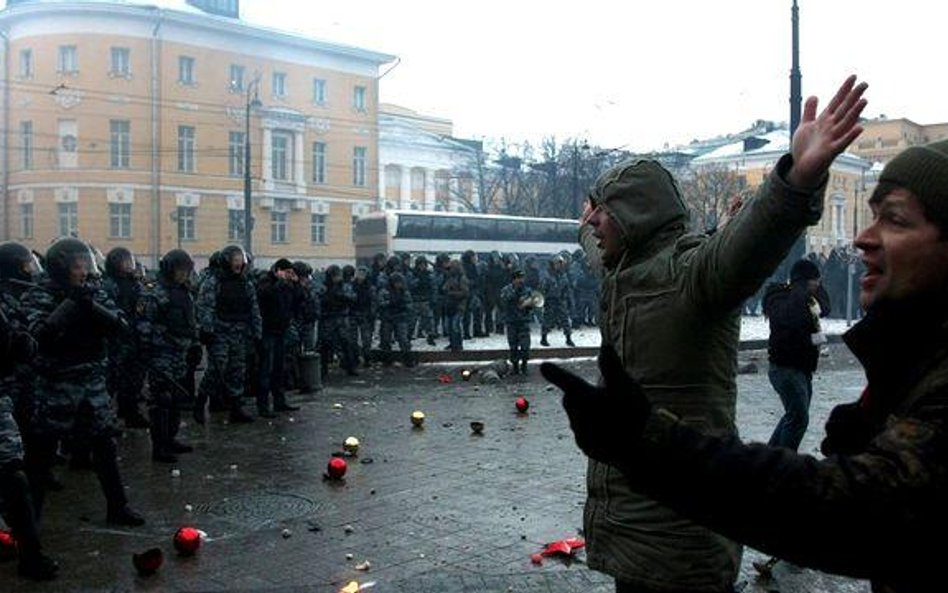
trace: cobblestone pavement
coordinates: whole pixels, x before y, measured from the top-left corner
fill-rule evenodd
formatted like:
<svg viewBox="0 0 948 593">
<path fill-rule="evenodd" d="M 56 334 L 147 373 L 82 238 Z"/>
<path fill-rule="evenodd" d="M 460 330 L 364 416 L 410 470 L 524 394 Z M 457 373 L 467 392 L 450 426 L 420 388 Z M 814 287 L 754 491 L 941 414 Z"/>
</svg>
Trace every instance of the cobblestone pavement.
<svg viewBox="0 0 948 593">
<path fill-rule="evenodd" d="M 529 558 L 551 540 L 576 536 L 581 525 L 585 461 L 574 444 L 556 392 L 547 389 L 535 368 L 529 377 L 490 384 L 459 380 L 459 367 L 424 365 L 415 369 L 376 369 L 351 379 L 332 374 L 325 390 L 313 396 L 290 396 L 303 409 L 271 420 L 230 427 L 217 415 L 204 427 L 188 424 L 181 433 L 197 449 L 175 466 L 181 476 L 172 476 L 172 467 L 150 462 L 147 432 L 129 430 L 121 441 L 122 467 L 131 503 L 148 517 L 146 527 L 119 530 L 106 526 L 103 500 L 92 473 L 57 469 L 67 489 L 49 496 L 43 534 L 47 551 L 62 562 L 61 578 L 49 584 L 35 584 L 16 578 L 14 562 L 0 563 L 0 589 L 11 592 L 58 591 L 194 591 L 331 592 L 352 580 L 375 583 L 372 593 L 543 591 L 551 593 L 613 591 L 612 580 L 585 567 L 582 553 L 570 564 L 548 559 L 538 567 Z M 833 404 L 858 397 L 863 376 L 841 347 L 836 346 L 816 377 L 811 427 L 801 449 L 816 452 L 825 416 Z M 760 373 L 740 376 L 739 423 L 745 439 L 766 440 L 779 415 L 779 402 L 767 380 L 764 354 L 742 353 L 742 362 L 760 356 Z M 749 563 L 763 556 L 748 550 L 739 584 L 745 593 L 813 591 L 868 592 L 866 584 L 778 564 L 773 581 L 758 581 Z M 326 463 L 348 435 L 360 438 L 361 447 L 342 483 L 323 480 Z M 172 534 L 181 525 L 193 525 L 209 535 L 196 557 L 180 558 L 171 547 Z M 157 575 L 141 579 L 132 568 L 131 554 L 153 547 L 162 548 L 166 561 Z M 413 429 L 408 419 L 415 409 L 428 415 L 423 429 Z M 531 404 L 527 414 L 517 414 L 513 401 L 522 394 Z M 569 363 L 592 377 L 595 363 L 587 360 Z M 468 425 L 477 419 L 487 425 L 482 436 L 473 435 Z M 443 372 L 455 375 L 452 383 L 438 382 Z M 368 572 L 355 569 L 364 560 L 372 564 Z"/>
</svg>

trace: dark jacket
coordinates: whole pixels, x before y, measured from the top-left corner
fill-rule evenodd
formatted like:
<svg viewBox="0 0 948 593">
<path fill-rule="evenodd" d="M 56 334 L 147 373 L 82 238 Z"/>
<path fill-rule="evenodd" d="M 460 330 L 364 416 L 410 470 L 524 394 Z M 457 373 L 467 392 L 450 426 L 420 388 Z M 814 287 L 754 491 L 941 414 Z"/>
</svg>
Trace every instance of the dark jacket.
<svg viewBox="0 0 948 593">
<path fill-rule="evenodd" d="M 604 273 L 600 327 L 604 344 L 612 344 L 630 375 L 640 381 L 651 403 L 681 416 L 684 422 L 716 434 L 735 434 L 736 366 L 741 302 L 756 291 L 783 258 L 808 224 L 818 221 L 822 206 L 822 189 L 802 192 L 783 181 L 791 162 L 788 154 L 778 164 L 752 200 L 714 236 L 686 235 L 688 213 L 676 185 L 667 171 L 652 161 L 613 168 L 597 181 L 591 196 L 618 224 L 626 247 L 620 260 Z M 591 459 L 587 476 L 588 497 L 584 522 L 589 566 L 642 588 L 698 591 L 725 591 L 732 587 L 740 568 L 741 547 L 635 490 L 616 468 Z M 588 225 L 582 226 L 580 241 L 587 253 L 598 259 L 599 252 Z"/>
<path fill-rule="evenodd" d="M 736 437 L 711 437 L 686 426 L 671 414 L 653 411 L 646 424 L 642 446 L 629 449 L 640 452 L 622 466 L 631 483 L 717 531 L 792 562 L 828 572 L 870 579 L 875 593 L 935 592 L 944 590 L 944 561 L 948 548 L 944 535 L 948 530 L 948 386 L 948 315 L 941 301 L 904 303 L 875 308 L 843 337 L 865 369 L 869 385 L 859 401 L 835 407 L 827 423 L 822 459 L 784 449 L 743 443 Z"/>
<path fill-rule="evenodd" d="M 806 281 L 787 284 L 772 284 L 768 286 L 763 299 L 763 314 L 769 318 L 770 333 L 768 344 L 768 353 L 771 364 L 811 373 L 816 370 L 819 356 L 819 346 L 814 343 L 812 335 L 820 333 L 819 317 L 826 317 L 830 312 L 828 296 L 821 286 L 816 296 L 811 296 L 807 289 Z"/>
<path fill-rule="evenodd" d="M 261 316 L 263 333 L 267 335 L 283 335 L 289 329 L 295 314 L 294 306 L 295 302 L 294 286 L 288 282 L 279 279 L 271 270 L 257 286 L 257 298 Z"/>
</svg>

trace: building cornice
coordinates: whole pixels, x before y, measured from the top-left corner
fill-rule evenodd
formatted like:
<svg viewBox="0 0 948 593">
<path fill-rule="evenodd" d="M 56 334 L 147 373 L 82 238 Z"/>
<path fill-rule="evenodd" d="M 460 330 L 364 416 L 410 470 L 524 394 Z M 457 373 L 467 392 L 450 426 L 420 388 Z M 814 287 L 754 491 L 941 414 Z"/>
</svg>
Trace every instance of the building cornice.
<svg viewBox="0 0 948 593">
<path fill-rule="evenodd" d="M 120 16 L 153 24 L 159 19 L 164 23 L 235 38 L 235 46 L 239 47 L 241 41 L 259 41 L 271 44 L 280 44 L 290 48 L 344 57 L 370 63 L 378 66 L 395 60 L 397 56 L 307 37 L 283 31 L 250 24 L 240 20 L 208 14 L 193 13 L 153 6 L 105 2 L 65 1 L 52 3 L 19 4 L 0 11 L 0 27 L 7 29 L 19 23 L 33 19 L 67 16 L 71 13 L 86 16 Z"/>
</svg>

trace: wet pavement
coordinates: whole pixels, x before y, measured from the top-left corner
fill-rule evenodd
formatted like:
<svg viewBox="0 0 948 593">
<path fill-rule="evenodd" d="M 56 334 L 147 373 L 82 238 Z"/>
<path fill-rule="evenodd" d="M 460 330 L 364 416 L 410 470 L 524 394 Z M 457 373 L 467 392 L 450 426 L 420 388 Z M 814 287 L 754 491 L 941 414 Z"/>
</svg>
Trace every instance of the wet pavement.
<svg viewBox="0 0 948 593">
<path fill-rule="evenodd" d="M 301 410 L 247 425 L 229 425 L 217 414 L 205 428 L 188 422 L 181 435 L 197 449 L 173 466 L 151 462 L 147 431 L 128 431 L 120 441 L 121 463 L 131 502 L 149 521 L 137 530 L 106 526 L 104 505 L 94 474 L 57 468 L 66 490 L 49 495 L 43 533 L 46 550 L 61 561 L 61 578 L 43 585 L 16 578 L 14 562 L 0 563 L 0 590 L 14 592 L 55 591 L 194 591 L 331 592 L 353 580 L 376 583 L 371 592 L 613 592 L 612 580 L 585 567 L 581 550 L 570 564 L 548 558 L 538 567 L 529 558 L 550 541 L 577 536 L 581 527 L 585 461 L 573 443 L 557 392 L 547 389 L 535 367 L 527 378 L 510 378 L 494 384 L 460 380 L 460 366 L 423 365 L 414 369 L 393 368 L 369 370 L 352 379 L 334 373 L 319 394 L 289 397 Z M 815 378 L 811 427 L 800 450 L 816 452 L 824 420 L 833 405 L 859 396 L 863 376 L 842 346 L 832 346 Z M 739 376 L 738 422 L 745 440 L 766 440 L 780 415 L 779 401 L 766 379 L 766 356 L 759 352 L 741 352 L 742 364 L 758 357 L 759 373 Z M 864 583 L 779 564 L 771 580 L 758 580 L 749 563 L 764 557 L 748 549 L 739 585 L 745 593 L 814 591 L 868 592 Z M 349 435 L 361 440 L 358 456 L 349 458 L 344 481 L 324 480 L 327 462 Z M 194 557 L 177 557 L 171 542 L 174 531 L 187 524 L 207 532 L 207 539 Z M 130 555 L 156 546 L 164 550 L 164 565 L 155 576 L 142 579 L 134 571 Z M 416 409 L 427 415 L 422 429 L 413 428 L 409 418 Z M 528 413 L 518 414 L 513 402 L 522 395 L 530 401 Z M 593 361 L 569 363 L 590 377 L 594 372 Z M 470 422 L 483 421 L 483 435 L 472 434 Z M 438 381 L 441 374 L 452 375 L 453 383 Z"/>
</svg>

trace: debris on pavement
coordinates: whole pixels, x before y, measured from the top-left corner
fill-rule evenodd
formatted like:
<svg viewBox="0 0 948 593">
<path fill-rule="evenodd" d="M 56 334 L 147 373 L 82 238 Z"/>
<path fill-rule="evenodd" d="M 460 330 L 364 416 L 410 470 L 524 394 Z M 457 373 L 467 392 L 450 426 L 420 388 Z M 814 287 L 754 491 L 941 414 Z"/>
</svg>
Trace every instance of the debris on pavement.
<svg viewBox="0 0 948 593">
<path fill-rule="evenodd" d="M 151 548 L 139 554 L 133 552 L 132 559 L 133 565 L 140 576 L 146 577 L 155 574 L 161 566 L 163 562 L 163 551 L 159 548 Z"/>
<path fill-rule="evenodd" d="M 411 421 L 412 425 L 416 428 L 421 428 L 423 425 L 425 420 L 425 416 L 424 412 L 420 411 L 414 411 L 411 415 Z"/>
<path fill-rule="evenodd" d="M 178 529 L 173 538 L 173 545 L 177 552 L 182 556 L 191 556 L 195 554 L 201 545 L 202 535 L 200 531 L 192 527 L 186 526 Z"/>
<path fill-rule="evenodd" d="M 585 540 L 581 538 L 567 538 L 569 539 L 558 540 L 547 544 L 544 549 L 539 553 L 532 554 L 530 558 L 532 563 L 537 565 L 541 565 L 544 557 L 560 557 L 568 560 L 574 558 L 575 551 L 585 547 Z"/>
<path fill-rule="evenodd" d="M 453 383 L 453 378 L 448 374 L 440 374 L 438 377 L 438 381 L 443 384 L 448 384 Z"/>
<path fill-rule="evenodd" d="M 485 427 L 484 423 L 479 421 L 471 421 L 470 425 L 473 435 L 482 435 Z"/>
<path fill-rule="evenodd" d="M 347 470 L 347 464 L 345 460 L 340 457 L 332 457 L 327 465 L 327 471 L 325 475 L 326 478 L 332 480 L 339 480 L 343 478 Z"/>
<path fill-rule="evenodd" d="M 524 397 L 519 397 L 515 402 L 515 406 L 517 410 L 520 414 L 525 414 L 529 407 L 529 401 Z"/>
<path fill-rule="evenodd" d="M 359 563 L 354 566 L 355 570 L 361 571 L 365 572 L 371 570 L 371 564 L 369 560 L 365 560 Z"/>
</svg>

